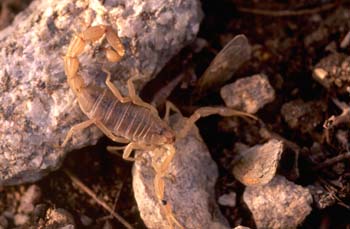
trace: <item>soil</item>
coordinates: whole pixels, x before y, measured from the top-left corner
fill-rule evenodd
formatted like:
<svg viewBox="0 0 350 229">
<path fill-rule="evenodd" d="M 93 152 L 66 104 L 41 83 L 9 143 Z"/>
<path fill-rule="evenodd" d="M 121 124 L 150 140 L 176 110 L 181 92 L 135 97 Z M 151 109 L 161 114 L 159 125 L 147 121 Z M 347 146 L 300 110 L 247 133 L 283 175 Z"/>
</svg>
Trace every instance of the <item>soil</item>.
<svg viewBox="0 0 350 229">
<path fill-rule="evenodd" d="M 193 99 L 193 93 L 197 81 L 215 56 L 235 35 L 245 34 L 253 48 L 252 58 L 243 65 L 228 82 L 233 82 L 239 78 L 261 73 L 267 75 L 270 83 L 276 92 L 276 99 L 255 114 L 262 120 L 265 128 L 288 140 L 300 149 L 298 168 L 298 174 L 294 167 L 295 148 L 290 147 L 289 152 L 283 154 L 279 169 L 279 173 L 296 183 L 305 186 L 318 186 L 325 190 L 329 201 L 322 205 L 316 198 L 312 213 L 306 219 L 300 228 L 348 228 L 350 224 L 350 213 L 349 156 L 334 162 L 326 160 L 345 154 L 349 149 L 349 122 L 345 121 L 326 130 L 322 125 L 333 115 L 338 116 L 342 111 L 334 102 L 334 98 L 349 104 L 350 98 L 345 79 L 341 86 L 333 85 L 325 87 L 313 78 L 313 68 L 327 56 L 336 54 L 350 56 L 350 44 L 342 48 L 340 44 L 350 31 L 350 1 L 310 0 L 286 1 L 270 0 L 264 1 L 222 0 L 218 1 L 202 0 L 203 9 L 205 14 L 198 37 L 194 44 L 185 48 L 175 57 L 168 64 L 155 80 L 145 87 L 142 93 L 144 99 L 148 100 L 171 79 L 183 74 L 182 80 L 174 89 L 168 99 L 174 102 L 185 115 L 189 115 L 198 107 L 206 105 L 224 105 L 218 90 L 213 90 L 198 100 Z M 89 147 L 70 153 L 60 169 L 35 184 L 39 186 L 42 192 L 40 203 L 53 208 L 63 208 L 73 215 L 78 228 L 101 228 L 107 225 L 112 228 L 122 228 L 121 224 L 72 183 L 64 171 L 69 170 L 89 187 L 102 199 L 136 228 L 145 228 L 140 216 L 133 196 L 131 184 L 131 163 L 123 160 L 120 155 L 113 155 L 106 150 L 106 146 L 115 144 L 106 138 L 102 138 L 97 145 Z M 244 188 L 233 176 L 232 169 L 234 142 L 240 142 L 250 146 L 266 142 L 259 133 L 263 124 L 243 120 L 237 121 L 215 116 L 201 119 L 197 123 L 214 159 L 218 164 L 220 175 L 216 187 L 217 200 L 220 196 L 233 192 L 237 194 L 237 202 L 235 207 L 221 207 L 221 211 L 228 220 L 231 227 L 242 225 L 254 228 L 255 224 L 251 214 L 242 199 Z M 0 187 L 0 212 L 10 208 L 15 209 L 29 184 L 11 187 Z M 0 8 L 0 30 L 10 24 L 14 15 L 25 8 L 29 1 L 6 0 Z M 81 219 L 86 216 L 92 220 L 90 224 Z M 326 64 L 333 64 L 336 69 L 338 60 Z M 14 222 L 9 222 L 9 228 L 14 227 Z"/>
</svg>

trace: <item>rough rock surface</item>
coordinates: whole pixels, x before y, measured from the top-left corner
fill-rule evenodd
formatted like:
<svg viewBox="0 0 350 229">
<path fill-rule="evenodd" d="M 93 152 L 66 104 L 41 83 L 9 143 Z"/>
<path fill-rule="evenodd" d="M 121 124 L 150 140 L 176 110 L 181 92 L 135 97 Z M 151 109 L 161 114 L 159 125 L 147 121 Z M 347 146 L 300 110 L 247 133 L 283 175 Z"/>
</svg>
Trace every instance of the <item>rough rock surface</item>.
<svg viewBox="0 0 350 229">
<path fill-rule="evenodd" d="M 318 63 L 316 65 L 313 71 L 313 78 L 317 81 L 328 90 L 332 90 L 344 92 L 348 92 L 350 85 L 350 56 L 343 54 L 339 53 L 335 53 L 329 55 L 324 58 Z"/>
<path fill-rule="evenodd" d="M 269 183 L 262 186 L 248 186 L 245 191 L 243 197 L 244 200 L 253 215 L 257 228 L 296 228 L 305 218 L 311 211 L 312 196 L 307 188 L 304 188 L 289 181 L 285 178 L 281 176 L 277 176 Z"/>
<path fill-rule="evenodd" d="M 70 229 L 74 229 L 75 227 L 74 217 L 67 211 L 64 209 L 60 208 L 52 209 L 51 208 L 47 210 L 46 215 L 46 221 L 42 228 L 59 228 Z"/>
<path fill-rule="evenodd" d="M 165 198 L 170 204 L 178 221 L 186 228 L 228 228 L 228 224 L 221 214 L 215 201 L 214 186 L 218 175 L 218 171 L 214 161 L 211 158 L 207 148 L 199 136 L 197 128 L 193 130 L 187 137 L 180 139 L 175 142 L 176 154 L 168 169 L 169 173 L 169 177 L 165 179 Z M 141 216 L 148 228 L 169 228 L 162 210 L 156 197 L 153 184 L 154 180 L 155 172 L 151 165 L 151 157 L 154 152 L 138 152 L 143 157 L 136 161 L 133 170 L 133 188 Z M 183 118 L 179 116 L 172 116 L 172 121 L 175 130 L 179 130 L 182 126 Z"/>
<path fill-rule="evenodd" d="M 223 195 L 218 198 L 218 203 L 222 206 L 235 207 L 236 205 L 236 200 L 237 196 L 235 192 L 231 192 L 227 194 L 225 194 Z"/>
<path fill-rule="evenodd" d="M 326 110 L 327 106 L 324 102 L 320 101 L 311 101 L 305 102 L 301 99 L 297 99 L 286 103 L 282 106 L 281 110 L 281 114 L 284 119 L 287 123 L 290 128 L 295 129 L 300 129 L 304 133 L 310 132 L 313 130 L 324 121 L 324 113 Z"/>
<path fill-rule="evenodd" d="M 268 80 L 266 75 L 262 74 L 258 74 L 250 77 L 246 77 L 238 80 L 231 84 L 226 85 L 222 87 L 220 93 L 222 98 L 225 102 L 226 106 L 238 109 L 252 114 L 257 112 L 261 108 L 268 103 L 273 101 L 275 98 L 275 92 Z"/>
<path fill-rule="evenodd" d="M 21 212 L 26 213 L 28 214 L 33 212 L 35 207 L 35 206 L 41 197 L 41 189 L 36 185 L 31 185 L 23 195 L 20 200 L 20 204 L 18 208 L 18 211 Z"/>
<path fill-rule="evenodd" d="M 103 2 L 96 0 L 34 0 L 28 8 L 17 16 L 13 24 L 0 32 L 0 185 L 16 184 L 36 180 L 59 166 L 66 152 L 94 143 L 103 134 L 95 127 L 89 128 L 74 136 L 65 149 L 59 147 L 71 126 L 87 119 L 74 102 L 75 98 L 72 92 L 68 87 L 63 69 L 63 63 L 62 58 L 74 33 L 80 32 L 91 25 L 104 24 L 110 24 L 117 31 L 126 48 L 126 54 L 121 62 L 108 65 L 101 49 L 89 46 L 80 58 L 82 74 L 87 82 L 99 83 L 103 82 L 105 74 L 100 71 L 103 64 L 113 73 L 114 82 L 124 94 L 126 90 L 125 83 L 127 78 L 134 75 L 145 78 L 137 82 L 139 87 L 156 75 L 170 58 L 193 39 L 198 31 L 202 14 L 199 1 L 195 0 L 153 0 L 149 1 L 125 0 L 115 1 L 109 0 Z"/>
<path fill-rule="evenodd" d="M 281 140 L 271 139 L 266 143 L 262 145 L 256 145 L 248 149 L 239 152 L 238 158 L 233 168 L 233 174 L 237 180 L 247 186 L 257 185 L 261 185 L 266 184 L 272 180 L 276 173 L 283 150 L 283 144 Z"/>
</svg>

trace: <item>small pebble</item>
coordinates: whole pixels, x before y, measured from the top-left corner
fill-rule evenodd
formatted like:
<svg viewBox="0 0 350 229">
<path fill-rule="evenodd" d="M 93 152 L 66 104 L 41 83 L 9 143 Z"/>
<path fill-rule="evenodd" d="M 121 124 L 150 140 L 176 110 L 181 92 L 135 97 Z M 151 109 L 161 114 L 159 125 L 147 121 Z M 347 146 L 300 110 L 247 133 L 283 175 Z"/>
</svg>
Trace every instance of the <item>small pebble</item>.
<svg viewBox="0 0 350 229">
<path fill-rule="evenodd" d="M 25 214 L 16 214 L 14 218 L 14 223 L 16 226 L 20 226 L 26 224 L 29 220 L 29 216 Z"/>
<path fill-rule="evenodd" d="M 31 185 L 27 190 L 21 197 L 20 201 L 20 205 L 18 209 L 18 212 L 27 213 L 27 214 L 33 212 L 34 208 L 34 206 L 39 200 L 41 196 L 41 189 L 36 185 Z"/>
<path fill-rule="evenodd" d="M 0 217 L 0 227 L 1 229 L 4 228 L 4 229 L 8 227 L 8 221 L 6 217 L 2 215 Z"/>
<path fill-rule="evenodd" d="M 93 220 L 89 217 L 85 215 L 81 215 L 80 219 L 81 223 L 85 226 L 90 226 L 92 224 Z"/>
<path fill-rule="evenodd" d="M 283 150 L 283 144 L 281 140 L 271 139 L 266 143 L 262 145 L 256 145 L 252 147 L 242 151 L 238 151 L 238 156 L 237 160 L 234 165 L 233 170 L 233 174 L 237 180 L 247 186 L 258 185 L 266 184 L 272 180 L 276 173 Z"/>
<path fill-rule="evenodd" d="M 47 227 L 52 226 L 59 225 L 59 227 L 64 227 L 69 226 L 68 228 L 73 228 L 70 226 L 74 225 L 75 225 L 73 216 L 67 211 L 66 210 L 61 208 L 56 208 L 58 209 L 48 209 L 46 214 L 46 218 L 47 220 L 46 225 Z"/>
<path fill-rule="evenodd" d="M 250 77 L 246 77 L 238 80 L 221 88 L 220 94 L 225 103 L 227 107 L 231 107 L 249 113 L 254 114 L 260 109 L 268 103 L 272 102 L 275 98 L 275 92 L 270 84 L 266 75 L 262 74 L 258 74 Z"/>
<path fill-rule="evenodd" d="M 231 207 L 235 207 L 236 203 L 236 193 L 232 192 L 228 193 L 230 194 L 225 194 L 219 197 L 218 202 L 220 205 L 225 206 Z"/>
<path fill-rule="evenodd" d="M 281 114 L 283 118 L 287 123 L 290 128 L 295 129 L 299 129 L 303 133 L 307 133 L 312 131 L 319 125 L 324 121 L 324 113 L 326 110 L 327 106 L 324 102 L 320 101 L 311 101 L 305 102 L 300 99 L 296 99 L 298 100 L 293 100 L 283 104 L 281 110 Z"/>
</svg>

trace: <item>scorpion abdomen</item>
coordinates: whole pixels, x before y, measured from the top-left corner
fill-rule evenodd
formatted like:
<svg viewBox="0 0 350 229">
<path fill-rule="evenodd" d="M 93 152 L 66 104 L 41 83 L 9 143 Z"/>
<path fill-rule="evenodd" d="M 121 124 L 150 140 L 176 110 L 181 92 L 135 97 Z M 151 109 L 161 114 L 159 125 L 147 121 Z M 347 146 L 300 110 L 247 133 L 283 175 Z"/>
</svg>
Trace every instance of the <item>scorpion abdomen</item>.
<svg viewBox="0 0 350 229">
<path fill-rule="evenodd" d="M 165 122 L 158 117 L 154 115 L 146 108 L 136 105 L 131 102 L 123 103 L 115 99 L 112 93 L 107 89 L 101 89 L 93 86 L 89 86 L 81 90 L 79 101 L 80 106 L 83 112 L 91 119 L 96 119 L 115 135 L 133 141 L 156 145 L 160 145 L 173 142 L 175 138 L 173 131 L 168 126 Z"/>
</svg>

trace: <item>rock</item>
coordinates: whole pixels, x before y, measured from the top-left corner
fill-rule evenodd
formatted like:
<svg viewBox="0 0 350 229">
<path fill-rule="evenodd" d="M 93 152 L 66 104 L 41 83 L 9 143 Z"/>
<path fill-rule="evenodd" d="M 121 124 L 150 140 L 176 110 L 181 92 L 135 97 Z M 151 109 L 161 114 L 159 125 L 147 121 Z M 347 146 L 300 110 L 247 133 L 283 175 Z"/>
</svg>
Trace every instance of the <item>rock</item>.
<svg viewBox="0 0 350 229">
<path fill-rule="evenodd" d="M 324 58 L 314 67 L 313 74 L 313 78 L 318 82 L 324 87 L 329 90 L 335 90 L 335 93 L 339 91 L 344 93 L 349 91 L 350 85 L 350 79 L 349 81 L 350 73 L 350 57 L 344 54 L 338 53 L 334 53 Z"/>
<path fill-rule="evenodd" d="M 323 115 L 327 107 L 325 103 L 321 101 L 313 101 L 305 102 L 301 99 L 297 99 L 284 104 L 281 109 L 281 114 L 284 119 L 288 124 L 289 127 L 293 129 L 299 129 L 303 133 L 311 132 L 312 130 L 324 121 Z"/>
<path fill-rule="evenodd" d="M 63 228 L 68 229 L 75 228 L 75 224 L 73 216 L 67 211 L 64 209 L 59 208 L 55 209 L 48 209 L 46 213 L 46 217 L 45 220 L 46 220 L 44 228 Z"/>
<path fill-rule="evenodd" d="M 207 148 L 199 136 L 198 129 L 194 128 L 187 136 L 181 139 L 177 139 L 175 143 L 176 153 L 174 158 L 167 171 L 169 171 L 169 177 L 165 179 L 165 198 L 171 206 L 177 220 L 186 228 L 228 228 L 228 224 L 221 214 L 215 201 L 214 186 L 218 175 L 218 171 L 214 162 L 211 158 Z M 141 216 L 145 224 L 149 228 L 168 228 L 169 225 L 155 195 L 154 184 L 155 171 L 151 165 L 151 158 L 156 152 L 153 151 L 149 152 L 138 152 L 139 157 L 136 161 L 133 168 L 133 188 L 135 197 Z M 176 132 L 182 127 L 184 119 L 177 115 L 171 117 L 171 124 Z M 161 155 L 167 154 L 166 150 L 163 150 Z"/>
<path fill-rule="evenodd" d="M 226 105 L 226 106 L 241 110 L 252 114 L 257 112 L 261 108 L 268 103 L 272 102 L 275 98 L 275 92 L 268 80 L 266 75 L 262 74 L 258 74 L 250 77 L 246 77 L 238 80 L 221 88 L 220 94 Z"/>
<path fill-rule="evenodd" d="M 60 165 L 66 152 L 96 143 L 102 133 L 95 127 L 76 133 L 65 149 L 59 147 L 68 131 L 73 125 L 87 119 L 74 102 L 75 97 L 68 87 L 63 69 L 63 62 L 62 57 L 67 50 L 67 46 L 75 33 L 81 32 L 91 25 L 104 24 L 109 24 L 117 31 L 126 48 L 126 55 L 119 63 L 108 64 L 100 48 L 86 48 L 86 52 L 80 58 L 82 73 L 87 83 L 104 84 L 105 75 L 101 70 L 102 64 L 113 73 L 114 82 L 124 94 L 126 90 L 126 80 L 132 76 L 138 76 L 144 78 L 135 83 L 138 89 L 157 74 L 169 59 L 183 47 L 193 40 L 199 29 L 202 13 L 198 0 L 107 1 L 63 0 L 34 0 L 26 10 L 18 14 L 12 25 L 0 31 L 0 181 L 0 185 L 8 185 L 34 181 L 39 179 Z"/>
<path fill-rule="evenodd" d="M 0 228 L 4 228 L 4 229 L 8 228 L 9 224 L 8 220 L 7 219 L 4 215 L 0 215 Z"/>
<path fill-rule="evenodd" d="M 80 216 L 80 220 L 84 227 L 85 226 L 90 226 L 93 222 L 93 220 L 89 217 L 83 214 L 83 215 Z"/>
<path fill-rule="evenodd" d="M 41 189 L 36 185 L 31 185 L 27 190 L 22 196 L 20 200 L 20 204 L 18 210 L 18 212 L 26 213 L 26 214 L 30 213 L 34 211 L 34 207 L 36 203 L 37 203 L 41 196 Z"/>
<path fill-rule="evenodd" d="M 331 37 L 335 34 L 339 33 L 339 31 L 345 32 L 349 30 L 350 26 L 350 16 L 348 7 L 341 7 L 343 6 L 335 8 L 328 16 L 324 17 L 319 14 L 314 14 L 314 16 L 310 19 L 318 22 L 313 25 L 317 25 L 314 31 L 308 34 L 304 38 L 304 46 L 311 48 L 319 47 L 323 47 L 331 40 L 338 40 Z M 317 19 L 315 20 L 315 16 Z"/>
<path fill-rule="evenodd" d="M 232 192 L 228 193 L 230 194 L 225 194 L 219 197 L 218 202 L 221 206 L 235 207 L 236 205 L 236 193 Z"/>
<path fill-rule="evenodd" d="M 28 223 L 29 219 L 29 216 L 25 214 L 16 214 L 14 217 L 14 223 L 16 226 L 20 226 L 25 224 Z"/>
<path fill-rule="evenodd" d="M 244 150 L 240 152 L 236 161 L 233 170 L 233 174 L 237 180 L 247 186 L 261 185 L 266 184 L 272 180 L 276 173 L 283 150 L 283 142 L 275 139 L 271 139 L 266 143 L 262 145 L 256 145 L 248 149 Z"/>
<path fill-rule="evenodd" d="M 260 186 L 250 186 L 246 187 L 243 197 L 244 201 L 252 213 L 256 224 L 257 228 L 297 228 L 311 211 L 312 197 L 309 190 L 293 183 L 281 176 L 276 176 L 270 183 Z"/>
</svg>

